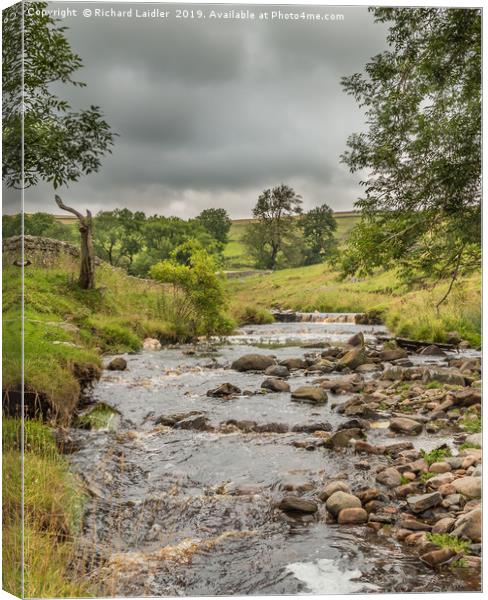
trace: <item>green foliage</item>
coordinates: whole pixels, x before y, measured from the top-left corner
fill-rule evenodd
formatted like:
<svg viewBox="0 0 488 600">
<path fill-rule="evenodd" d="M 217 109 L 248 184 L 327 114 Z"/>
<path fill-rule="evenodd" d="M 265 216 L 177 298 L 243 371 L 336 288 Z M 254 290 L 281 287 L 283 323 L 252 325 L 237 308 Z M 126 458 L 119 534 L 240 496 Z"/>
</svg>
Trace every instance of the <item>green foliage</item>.
<svg viewBox="0 0 488 600">
<path fill-rule="evenodd" d="M 171 284 L 173 291 L 173 308 L 175 312 L 175 320 L 186 323 L 193 334 L 210 334 L 216 332 L 224 332 L 231 329 L 231 323 L 227 321 L 223 313 L 226 303 L 223 285 L 216 272 L 216 264 L 214 259 L 197 243 L 193 241 L 181 245 L 175 248 L 170 259 L 159 263 L 153 266 L 150 272 L 151 276 L 161 282 Z"/>
<path fill-rule="evenodd" d="M 284 257 L 288 264 L 299 263 L 294 256 L 299 248 L 297 241 L 297 223 L 293 218 L 302 213 L 301 205 L 302 201 L 300 196 L 289 186 L 283 184 L 272 189 L 266 189 L 259 197 L 253 211 L 253 215 L 257 222 L 249 224 L 242 239 L 249 254 L 254 260 L 257 268 L 274 269 L 278 266 L 280 258 Z"/>
<path fill-rule="evenodd" d="M 425 385 L 425 389 L 429 390 L 434 389 L 441 389 L 443 386 L 443 384 L 438 381 L 434 380 L 432 380 Z"/>
<path fill-rule="evenodd" d="M 76 421 L 79 427 L 92 430 L 113 429 L 114 419 L 117 413 L 113 408 L 104 403 L 101 403 L 79 416 Z"/>
<path fill-rule="evenodd" d="M 464 540 L 453 535 L 449 534 L 441 534 L 428 532 L 427 535 L 427 539 L 436 545 L 442 548 L 448 548 L 453 550 L 457 553 L 463 553 L 468 551 L 470 543 L 468 540 Z"/>
<path fill-rule="evenodd" d="M 432 478 L 436 476 L 437 474 L 433 472 L 424 472 L 420 475 L 420 479 L 422 482 L 426 482 L 428 481 Z"/>
<path fill-rule="evenodd" d="M 261 308 L 253 306 L 246 306 L 236 317 L 238 324 L 241 325 L 253 324 L 257 325 L 264 324 L 268 324 L 274 322 L 274 317 L 268 310 Z"/>
<path fill-rule="evenodd" d="M 337 251 L 337 243 L 334 234 L 337 229 L 337 223 L 333 215 L 333 211 L 326 203 L 311 210 L 302 217 L 300 224 L 303 231 L 303 239 L 306 247 L 304 264 L 315 264 L 320 263 L 335 256 Z"/>
<path fill-rule="evenodd" d="M 480 416 L 473 414 L 465 414 L 460 424 L 462 428 L 470 433 L 481 433 L 481 425 L 482 425 Z"/>
<path fill-rule="evenodd" d="M 342 79 L 345 91 L 354 97 L 366 111 L 368 131 L 350 136 L 343 158 L 353 172 L 366 169 L 371 175 L 364 183 L 366 194 L 357 204 L 364 218 L 353 233 L 343 261 L 344 273 L 371 274 L 375 268 L 395 266 L 409 282 L 448 279 L 452 283 L 438 302 L 439 306 L 450 293 L 454 282 L 460 276 L 478 268 L 480 263 L 481 149 L 481 15 L 479 9 L 467 10 L 429 8 L 374 8 L 377 22 L 389 23 L 388 50 L 372 58 L 366 66 L 366 75 L 356 74 Z"/>
<path fill-rule="evenodd" d="M 85 322 L 85 325 L 92 330 L 93 334 L 91 338 L 92 343 L 96 343 L 103 352 L 113 352 L 136 351 L 140 349 L 141 345 L 140 337 L 133 331 L 130 324 L 124 319 L 111 317 L 105 315 L 101 316 L 88 318 Z"/>
<path fill-rule="evenodd" d="M 421 450 L 421 454 L 422 458 L 426 461 L 429 466 L 436 462 L 440 462 L 445 458 L 452 456 L 450 448 L 446 446 L 442 446 L 428 452 Z"/>
<path fill-rule="evenodd" d="M 7 186 L 17 188 L 34 186 L 41 180 L 52 182 L 55 188 L 66 183 L 79 180 L 80 175 L 98 171 L 101 164 L 101 157 L 112 148 L 114 137 L 98 106 L 78 111 L 71 110 L 68 102 L 57 97 L 52 84 L 70 84 L 81 87 L 85 84 L 73 79 L 75 72 L 82 67 L 81 58 L 73 52 L 65 36 L 65 27 L 58 25 L 61 21 L 50 16 L 46 10 L 48 4 L 44 2 L 23 2 L 6 8 L 3 15 L 3 178 Z M 22 133 L 24 144 L 19 145 Z"/>
<path fill-rule="evenodd" d="M 462 443 L 459 448 L 460 450 L 473 449 L 479 449 L 482 447 L 478 444 L 467 442 Z"/>
<path fill-rule="evenodd" d="M 100 211 L 94 219 L 93 238 L 95 250 L 98 256 L 114 266 L 124 266 L 128 268 L 133 262 L 134 258 L 142 249 L 144 242 L 144 236 L 143 231 L 146 220 L 145 214 L 139 211 L 133 212 L 125 208 L 111 211 Z"/>
<path fill-rule="evenodd" d="M 222 208 L 210 208 L 202 211 L 196 219 L 208 232 L 211 236 L 223 245 L 225 245 L 228 241 L 228 236 L 231 225 L 231 221 L 226 210 Z"/>
</svg>

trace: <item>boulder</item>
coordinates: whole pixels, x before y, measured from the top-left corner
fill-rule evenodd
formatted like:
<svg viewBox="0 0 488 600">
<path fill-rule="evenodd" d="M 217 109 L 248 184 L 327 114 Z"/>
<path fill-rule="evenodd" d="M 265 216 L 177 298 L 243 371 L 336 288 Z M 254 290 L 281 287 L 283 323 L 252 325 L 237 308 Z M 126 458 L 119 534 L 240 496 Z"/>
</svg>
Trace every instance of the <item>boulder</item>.
<svg viewBox="0 0 488 600">
<path fill-rule="evenodd" d="M 340 524 L 360 524 L 368 522 L 368 513 L 362 508 L 343 508 L 339 513 L 336 521 Z"/>
<path fill-rule="evenodd" d="M 477 508 L 472 510 L 458 518 L 455 524 L 452 534 L 460 538 L 468 539 L 476 543 L 481 541 L 481 508 Z"/>
<path fill-rule="evenodd" d="M 437 521 L 432 528 L 432 533 L 445 534 L 450 532 L 453 528 L 455 523 L 455 519 L 451 517 L 445 517 Z"/>
<path fill-rule="evenodd" d="M 327 447 L 334 448 L 334 449 L 347 447 L 351 444 L 351 440 L 356 440 L 360 438 L 365 438 L 364 434 L 362 430 L 358 428 L 353 428 L 349 429 L 342 429 L 335 432 L 326 442 Z"/>
<path fill-rule="evenodd" d="M 365 343 L 364 336 L 363 332 L 358 332 L 349 338 L 347 342 L 346 342 L 348 346 L 357 347 L 363 347 Z"/>
<path fill-rule="evenodd" d="M 440 504 L 442 500 L 442 495 L 438 492 L 431 492 L 433 493 L 421 494 L 422 495 L 408 496 L 407 501 L 408 505 L 411 510 L 416 513 L 421 513 Z"/>
<path fill-rule="evenodd" d="M 380 352 L 380 360 L 389 362 L 409 357 L 405 349 L 400 348 L 394 348 L 390 349 L 386 349 Z"/>
<path fill-rule="evenodd" d="M 431 345 L 424 347 L 419 353 L 420 355 L 433 356 L 446 356 L 446 354 L 442 349 L 435 345 Z"/>
<path fill-rule="evenodd" d="M 342 491 L 336 491 L 327 499 L 326 503 L 326 507 L 329 512 L 336 518 L 343 509 L 348 508 L 361 508 L 361 501 L 355 496 L 349 493 Z"/>
<path fill-rule="evenodd" d="M 289 495 L 284 497 L 281 501 L 279 505 L 280 509 L 287 512 L 292 512 L 313 513 L 317 512 L 318 508 L 317 504 L 315 502 L 296 496 Z"/>
<path fill-rule="evenodd" d="M 422 374 L 422 383 L 426 384 L 432 381 L 439 381 L 437 382 L 453 385 L 466 386 L 466 379 L 462 374 L 451 369 L 434 368 L 424 368 Z"/>
<path fill-rule="evenodd" d="M 410 435 L 416 435 L 421 432 L 423 427 L 421 423 L 412 419 L 404 417 L 399 417 L 391 420 L 390 425 L 390 429 L 395 432 Z"/>
<path fill-rule="evenodd" d="M 160 350 L 162 346 L 158 339 L 149 337 L 144 339 L 143 344 L 143 348 L 144 350 L 155 351 Z"/>
<path fill-rule="evenodd" d="M 262 371 L 266 370 L 270 366 L 275 364 L 275 359 L 269 355 L 253 354 L 247 354 L 242 356 L 233 362 L 231 366 L 232 369 L 243 372 L 244 371 Z"/>
<path fill-rule="evenodd" d="M 474 447 L 481 447 L 482 445 L 482 434 L 480 433 L 475 433 L 468 435 L 465 441 L 465 443 L 470 445 Z"/>
<path fill-rule="evenodd" d="M 446 341 L 446 343 L 454 345 L 456 345 L 460 344 L 463 340 L 462 336 L 456 331 L 450 331 L 452 332 L 447 332 L 445 337 Z"/>
<path fill-rule="evenodd" d="M 205 431 L 209 429 L 209 419 L 201 414 L 187 417 L 175 423 L 174 428 L 177 429 L 184 429 L 201 431 Z"/>
<path fill-rule="evenodd" d="M 357 347 L 352 349 L 339 359 L 338 364 L 339 367 L 346 368 L 353 370 L 359 366 L 368 362 L 368 358 L 364 347 Z"/>
<path fill-rule="evenodd" d="M 346 392 L 357 392 L 361 390 L 364 384 L 364 379 L 358 374 L 356 373 L 333 379 L 319 380 L 322 388 L 330 391 L 335 394 Z"/>
<path fill-rule="evenodd" d="M 453 485 L 457 492 L 462 494 L 467 497 L 472 499 L 481 498 L 481 477 L 466 476 L 458 479 L 452 482 Z"/>
<path fill-rule="evenodd" d="M 294 370 L 304 369 L 308 366 L 306 361 L 302 358 L 289 358 L 280 361 L 279 365 L 286 367 L 289 371 Z"/>
<path fill-rule="evenodd" d="M 274 378 L 265 379 L 261 385 L 261 388 L 274 392 L 290 392 L 290 387 L 288 383 L 282 379 Z"/>
<path fill-rule="evenodd" d="M 319 496 L 321 500 L 325 501 L 337 491 L 341 491 L 350 494 L 351 490 L 347 482 L 343 480 L 335 480 L 337 481 L 332 481 L 326 484 L 322 491 L 320 492 Z"/>
<path fill-rule="evenodd" d="M 450 548 L 442 548 L 430 551 L 424 554 L 420 555 L 420 559 L 425 563 L 432 568 L 445 563 L 452 559 L 456 554 L 456 552 Z"/>
<path fill-rule="evenodd" d="M 126 370 L 127 366 L 127 362 L 124 358 L 120 357 L 115 357 L 117 358 L 112 359 L 108 365 L 107 368 L 108 370 L 117 371 L 121 371 Z"/>
<path fill-rule="evenodd" d="M 219 387 L 207 391 L 207 397 L 215 397 L 230 398 L 235 397 L 241 394 L 241 389 L 234 385 L 230 383 L 222 383 Z"/>
<path fill-rule="evenodd" d="M 272 365 L 266 369 L 264 373 L 265 375 L 273 377 L 285 378 L 289 378 L 290 373 L 287 367 L 283 365 Z"/>
<path fill-rule="evenodd" d="M 399 366 L 393 366 L 384 370 L 383 375 L 382 373 L 381 379 L 391 381 L 399 381 L 403 380 L 405 373 L 405 369 Z"/>
<path fill-rule="evenodd" d="M 293 391 L 291 395 L 294 400 L 301 401 L 309 401 L 315 403 L 323 403 L 327 402 L 327 395 L 325 391 L 320 387 L 312 386 L 301 386 Z"/>
<path fill-rule="evenodd" d="M 401 482 L 401 475 L 399 471 L 394 467 L 390 467 L 380 472 L 376 476 L 376 481 L 386 486 L 391 488 L 400 486 Z"/>
</svg>

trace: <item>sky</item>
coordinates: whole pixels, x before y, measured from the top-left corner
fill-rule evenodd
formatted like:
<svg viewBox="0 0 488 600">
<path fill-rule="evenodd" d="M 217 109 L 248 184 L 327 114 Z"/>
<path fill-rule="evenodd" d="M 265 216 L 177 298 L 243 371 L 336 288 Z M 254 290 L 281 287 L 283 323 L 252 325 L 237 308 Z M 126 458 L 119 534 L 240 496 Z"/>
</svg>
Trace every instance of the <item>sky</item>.
<svg viewBox="0 0 488 600">
<path fill-rule="evenodd" d="M 345 94 L 340 85 L 340 77 L 362 71 L 368 59 L 386 48 L 384 25 L 374 23 L 373 15 L 364 7 L 306 7 L 307 12 L 342 15 L 344 20 L 314 21 L 270 19 L 271 11 L 302 12 L 304 7 L 247 7 L 255 13 L 268 12 L 268 20 L 245 20 L 210 18 L 210 11 L 240 10 L 240 5 L 204 7 L 206 19 L 175 19 L 178 5 L 78 3 L 56 2 L 49 7 L 77 9 L 77 15 L 63 19 L 72 48 L 81 56 L 84 65 L 76 77 L 87 84 L 86 88 L 58 87 L 59 95 L 68 100 L 74 109 L 99 104 L 117 137 L 112 154 L 103 159 L 100 172 L 86 176 L 59 191 L 65 203 L 94 212 L 122 207 L 158 214 L 191 217 L 208 207 L 224 207 L 232 218 L 248 218 L 261 190 L 283 183 L 290 185 L 302 196 L 304 210 L 326 203 L 336 210 L 350 210 L 361 193 L 360 174 L 351 174 L 339 158 L 351 133 L 365 130 L 364 116 L 353 98 Z M 26 212 L 45 211 L 56 213 L 51 185 L 43 184 L 25 191 Z M 86 8 L 133 10 L 131 17 L 83 16 L 81 11 Z M 168 19 L 135 17 L 135 11 L 158 8 L 169 11 Z"/>
</svg>

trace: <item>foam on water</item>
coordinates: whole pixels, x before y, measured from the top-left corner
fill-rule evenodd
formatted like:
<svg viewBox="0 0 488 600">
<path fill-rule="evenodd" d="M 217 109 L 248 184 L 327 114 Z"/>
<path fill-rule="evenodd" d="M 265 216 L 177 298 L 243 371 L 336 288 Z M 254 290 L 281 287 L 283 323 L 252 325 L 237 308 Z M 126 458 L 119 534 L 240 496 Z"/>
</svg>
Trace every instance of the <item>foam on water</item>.
<svg viewBox="0 0 488 600">
<path fill-rule="evenodd" d="M 362 592 L 367 591 L 376 591 L 380 588 L 372 584 L 361 581 L 356 581 L 363 575 L 359 569 L 342 571 L 335 560 L 329 559 L 321 559 L 313 562 L 301 562 L 293 563 L 287 566 L 287 570 L 293 574 L 296 578 L 306 584 L 310 594 L 345 594 Z"/>
</svg>

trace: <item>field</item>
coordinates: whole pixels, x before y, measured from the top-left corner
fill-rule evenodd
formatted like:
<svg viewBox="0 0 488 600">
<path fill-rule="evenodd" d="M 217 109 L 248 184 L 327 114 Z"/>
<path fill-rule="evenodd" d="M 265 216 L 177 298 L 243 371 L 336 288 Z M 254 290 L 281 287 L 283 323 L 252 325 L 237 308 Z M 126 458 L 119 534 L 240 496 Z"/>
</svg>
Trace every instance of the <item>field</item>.
<svg viewBox="0 0 488 600">
<path fill-rule="evenodd" d="M 233 222 L 230 230 L 229 241 L 224 251 L 225 267 L 226 270 L 244 270 L 253 269 L 254 265 L 247 255 L 245 248 L 241 240 L 251 219 L 242 219 Z M 344 241 L 351 230 L 360 219 L 359 215 L 353 212 L 335 213 L 337 224 L 336 238 L 341 242 Z"/>
<path fill-rule="evenodd" d="M 305 311 L 342 312 L 365 312 L 377 309 L 382 312 L 387 326 L 398 335 L 432 341 L 444 341 L 448 332 L 457 331 L 475 346 L 480 345 L 481 309 L 481 283 L 479 273 L 459 282 L 446 303 L 436 310 L 436 304 L 446 291 L 448 283 L 440 284 L 430 288 L 409 290 L 398 279 L 393 271 L 379 273 L 364 280 L 351 279 L 340 281 L 338 273 L 321 264 L 307 267 L 281 270 L 270 274 L 261 274 L 250 277 L 229 280 L 228 286 L 233 314 L 242 314 L 244 307 L 249 306 L 262 309 L 276 307 Z"/>
</svg>

